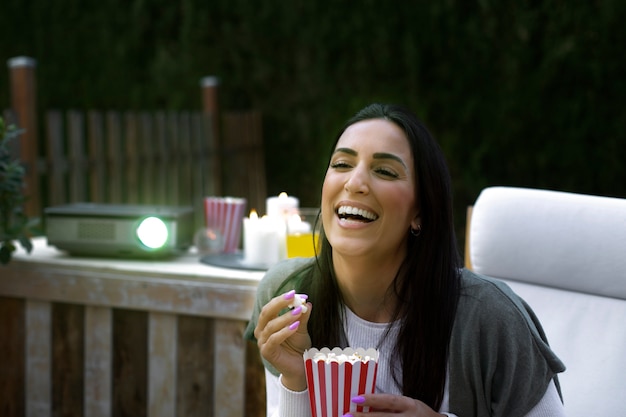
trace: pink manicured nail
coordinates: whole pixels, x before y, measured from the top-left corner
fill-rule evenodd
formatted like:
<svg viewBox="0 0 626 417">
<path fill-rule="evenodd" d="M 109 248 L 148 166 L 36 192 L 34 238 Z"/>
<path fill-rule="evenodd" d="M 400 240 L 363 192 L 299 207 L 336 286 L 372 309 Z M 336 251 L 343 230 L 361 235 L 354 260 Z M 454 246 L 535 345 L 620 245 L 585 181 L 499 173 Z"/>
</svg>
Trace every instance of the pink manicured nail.
<svg viewBox="0 0 626 417">
<path fill-rule="evenodd" d="M 365 398 L 362 396 L 356 396 L 352 398 L 351 401 L 356 404 L 363 404 L 365 402 Z"/>
<path fill-rule="evenodd" d="M 353 415 L 349 413 L 345 414 L 341 417 L 353 417 Z"/>
<path fill-rule="evenodd" d="M 295 316 L 296 315 L 300 314 L 302 311 L 302 306 L 299 306 L 295 308 L 291 311 L 291 314 Z"/>
<path fill-rule="evenodd" d="M 300 323 L 300 321 L 297 321 L 293 323 L 289 326 L 290 331 L 291 330 L 293 330 L 297 329 Z"/>
<path fill-rule="evenodd" d="M 294 298 L 296 291 L 294 290 L 292 290 L 284 294 L 284 299 L 286 300 L 290 300 Z"/>
</svg>

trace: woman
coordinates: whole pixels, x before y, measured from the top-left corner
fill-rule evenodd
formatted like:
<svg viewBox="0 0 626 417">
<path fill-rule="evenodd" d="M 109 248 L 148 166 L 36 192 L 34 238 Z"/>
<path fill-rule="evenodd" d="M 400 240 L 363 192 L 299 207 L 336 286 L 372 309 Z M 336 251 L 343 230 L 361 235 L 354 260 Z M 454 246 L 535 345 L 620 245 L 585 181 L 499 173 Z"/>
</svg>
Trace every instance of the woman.
<svg viewBox="0 0 626 417">
<path fill-rule="evenodd" d="M 353 401 L 377 410 L 368 415 L 447 416 L 564 416 L 556 374 L 565 368 L 546 343 L 541 326 L 528 306 L 503 283 L 462 270 L 454 233 L 450 178 L 442 152 L 425 127 L 409 111 L 399 106 L 372 104 L 351 118 L 337 137 L 322 188 L 321 209 L 322 233 L 320 254 L 314 259 L 295 259 L 282 262 L 267 272 L 259 287 L 255 312 L 245 336 L 256 339 L 267 370 L 268 415 L 291 416 L 310 415 L 302 354 L 307 347 L 378 347 L 380 354 L 376 393 L 354 397 Z M 285 312 L 296 291 L 308 294 L 307 307 Z"/>
</svg>

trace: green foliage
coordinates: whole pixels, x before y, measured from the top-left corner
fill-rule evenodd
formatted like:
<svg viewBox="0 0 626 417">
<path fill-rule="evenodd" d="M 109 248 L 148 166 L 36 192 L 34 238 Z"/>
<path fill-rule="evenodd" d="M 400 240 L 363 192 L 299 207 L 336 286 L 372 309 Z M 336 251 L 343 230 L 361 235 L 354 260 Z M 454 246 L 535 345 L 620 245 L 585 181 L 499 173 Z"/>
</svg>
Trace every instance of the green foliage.
<svg viewBox="0 0 626 417">
<path fill-rule="evenodd" d="M 24 181 L 24 169 L 18 161 L 12 158 L 8 146 L 8 142 L 18 137 L 21 131 L 12 125 L 6 126 L 4 120 L 0 116 L 0 264 L 7 264 L 11 259 L 12 254 L 16 249 L 14 241 L 18 241 L 27 252 L 32 252 L 32 243 L 30 239 L 30 228 L 34 226 L 34 222 L 29 220 L 23 211 L 23 204 L 25 200 L 23 195 Z"/>
<path fill-rule="evenodd" d="M 38 98 L 41 109 L 74 107 L 107 109 L 192 108 L 200 107 L 199 79 L 212 74 L 221 78 L 220 102 L 223 109 L 256 108 L 263 111 L 268 190 L 272 195 L 284 190 L 299 197 L 304 205 L 316 205 L 331 143 L 339 125 L 357 109 L 374 100 L 404 103 L 419 113 L 441 144 L 452 170 L 459 234 L 463 233 L 465 207 L 473 202 L 482 188 L 491 185 L 536 187 L 626 197 L 626 167 L 621 158 L 626 146 L 626 108 L 622 104 L 626 91 L 623 18 L 626 14 L 626 2 L 615 0 L 592 2 L 568 2 L 561 0 L 504 2 L 447 0 L 403 2 L 358 1 L 311 1 L 183 0 L 175 3 L 162 0 L 106 0 L 85 5 L 80 0 L 35 1 L 5 0 L 0 17 L 6 36 L 0 38 L 0 55 L 6 59 L 22 54 L 37 58 Z M 8 89 L 0 88 L 0 103 L 8 103 Z M 8 85 L 6 74 L 0 73 L 0 86 Z"/>
</svg>

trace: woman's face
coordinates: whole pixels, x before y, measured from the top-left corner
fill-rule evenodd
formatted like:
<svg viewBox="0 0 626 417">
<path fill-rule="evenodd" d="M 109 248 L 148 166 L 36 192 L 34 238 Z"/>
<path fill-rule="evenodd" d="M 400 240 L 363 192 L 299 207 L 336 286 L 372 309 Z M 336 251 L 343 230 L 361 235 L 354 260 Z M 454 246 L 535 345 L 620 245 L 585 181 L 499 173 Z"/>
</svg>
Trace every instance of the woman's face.
<svg viewBox="0 0 626 417">
<path fill-rule="evenodd" d="M 375 255 L 404 257 L 406 245 L 410 227 L 416 228 L 420 221 L 415 192 L 413 158 L 408 141 L 402 129 L 392 122 L 382 119 L 372 119 L 355 123 L 346 129 L 339 139 L 331 159 L 322 188 L 322 217 L 324 230 L 334 252 L 347 256 Z"/>
</svg>

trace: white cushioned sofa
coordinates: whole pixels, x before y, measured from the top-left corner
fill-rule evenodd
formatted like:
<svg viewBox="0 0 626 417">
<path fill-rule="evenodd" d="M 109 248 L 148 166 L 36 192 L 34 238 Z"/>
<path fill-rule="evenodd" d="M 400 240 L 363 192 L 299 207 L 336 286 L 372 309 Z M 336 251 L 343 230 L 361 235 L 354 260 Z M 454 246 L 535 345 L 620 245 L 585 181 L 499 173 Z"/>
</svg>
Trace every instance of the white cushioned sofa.
<svg viewBox="0 0 626 417">
<path fill-rule="evenodd" d="M 466 244 L 466 265 L 477 272 L 504 280 L 530 305 L 541 320 L 552 348 L 565 363 L 567 370 L 559 376 L 567 414 L 571 417 L 612 416 L 626 416 L 626 199 L 612 198 L 544 190 L 506 187 L 491 187 L 483 190 L 469 211 Z"/>
</svg>

